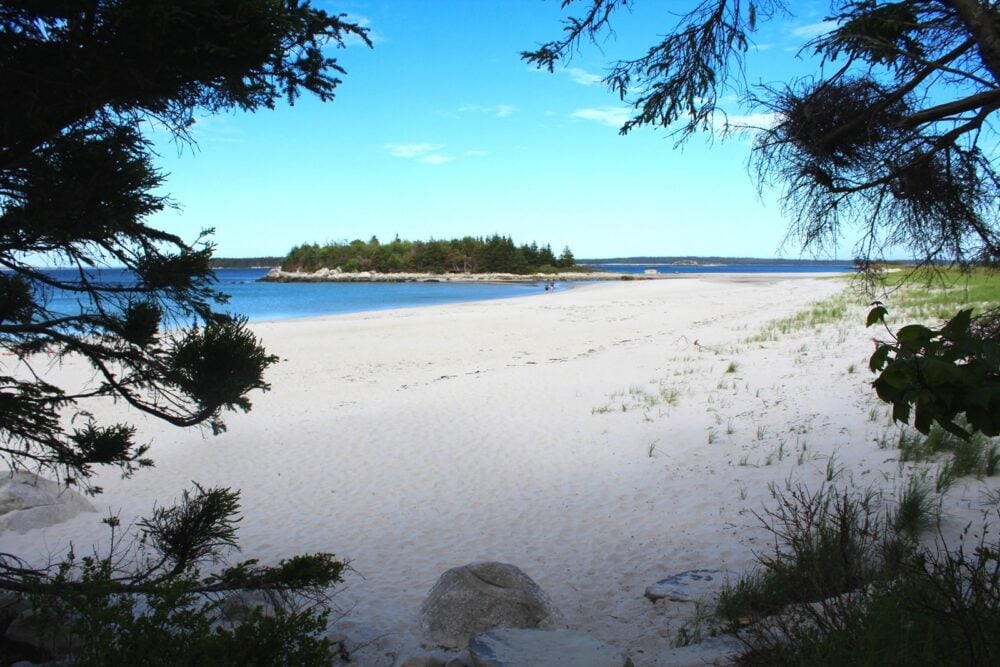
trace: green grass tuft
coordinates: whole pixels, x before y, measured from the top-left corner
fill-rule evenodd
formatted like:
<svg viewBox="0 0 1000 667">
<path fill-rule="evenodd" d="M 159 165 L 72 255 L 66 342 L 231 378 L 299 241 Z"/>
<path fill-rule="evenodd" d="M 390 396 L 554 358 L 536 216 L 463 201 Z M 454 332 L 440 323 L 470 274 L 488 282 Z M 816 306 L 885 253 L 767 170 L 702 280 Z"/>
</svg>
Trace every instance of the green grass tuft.
<svg viewBox="0 0 1000 667">
<path fill-rule="evenodd" d="M 899 492 L 898 504 L 892 519 L 893 528 L 899 533 L 915 537 L 935 525 L 940 515 L 940 502 L 933 497 L 931 490 L 923 477 L 911 476 L 907 483 Z"/>
</svg>

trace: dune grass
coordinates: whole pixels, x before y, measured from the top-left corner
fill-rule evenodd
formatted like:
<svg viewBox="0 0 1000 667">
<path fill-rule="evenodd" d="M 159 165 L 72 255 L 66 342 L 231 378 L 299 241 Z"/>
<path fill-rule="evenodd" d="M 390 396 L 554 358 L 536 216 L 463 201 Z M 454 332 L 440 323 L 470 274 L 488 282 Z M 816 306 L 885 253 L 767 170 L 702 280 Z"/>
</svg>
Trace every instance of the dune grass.
<svg viewBox="0 0 1000 667">
<path fill-rule="evenodd" d="M 886 304 L 895 321 L 902 322 L 907 319 L 940 320 L 951 318 L 960 309 L 972 307 L 976 313 L 1000 306 L 1000 270 L 977 268 L 967 271 L 956 269 L 914 270 L 901 270 L 881 275 L 877 284 L 863 283 L 857 275 L 835 278 L 850 281 L 851 285 L 838 294 L 813 303 L 790 316 L 773 320 L 767 323 L 755 334 L 745 339 L 742 343 L 758 343 L 778 340 L 781 336 L 804 331 L 815 330 L 827 325 L 849 326 L 861 320 L 866 307 L 874 298 Z"/>
<path fill-rule="evenodd" d="M 591 414 L 600 415 L 621 412 L 640 411 L 647 419 L 651 419 L 653 408 L 657 409 L 657 416 L 662 416 L 665 408 L 676 406 L 680 399 L 682 393 L 677 387 L 670 384 L 665 380 L 651 380 L 648 387 L 633 385 L 626 389 L 615 391 L 608 396 L 608 402 L 592 408 Z"/>
<path fill-rule="evenodd" d="M 893 664 L 977 665 L 1000 664 L 1000 543 L 986 520 L 968 549 L 969 526 L 954 549 L 938 538 L 931 547 L 921 546 L 919 539 L 937 526 L 942 514 L 942 497 L 956 478 L 972 475 L 982 477 L 1000 473 L 998 439 L 977 435 L 965 441 L 936 426 L 926 437 L 904 427 L 897 442 L 900 463 L 938 462 L 936 478 L 926 466 L 915 470 L 895 492 L 871 487 L 862 491 L 834 486 L 841 470 L 830 456 L 825 483 L 814 493 L 801 484 L 770 487 L 776 506 L 756 516 L 771 536 L 771 549 L 755 553 L 757 565 L 726 586 L 718 597 L 715 629 L 735 631 L 745 648 L 739 665 L 870 665 Z"/>
<path fill-rule="evenodd" d="M 738 626 L 747 620 L 772 616 L 790 605 L 816 602 L 832 596 L 844 594 L 888 576 L 884 541 L 887 519 L 881 515 L 878 504 L 879 496 L 873 492 L 861 494 L 825 486 L 815 493 L 800 483 L 785 491 L 773 488 L 776 507 L 757 517 L 774 537 L 774 551 L 757 553 L 758 565 L 722 591 L 719 597 L 717 612 L 720 617 Z"/>
<path fill-rule="evenodd" d="M 769 321 L 761 327 L 760 331 L 741 342 L 750 344 L 778 340 L 780 336 L 807 330 L 815 330 L 825 325 L 840 324 L 848 321 L 852 312 L 861 308 L 864 301 L 849 288 L 835 295 L 813 303 L 790 316 Z"/>
<path fill-rule="evenodd" d="M 944 493 L 959 478 L 969 476 L 980 478 L 996 475 L 1000 468 L 1000 439 L 987 437 L 980 433 L 975 433 L 965 440 L 934 424 L 926 437 L 908 429 L 901 430 L 897 445 L 900 463 L 928 461 L 939 461 L 936 485 L 936 491 Z"/>
<path fill-rule="evenodd" d="M 984 665 L 1000 663 L 1000 542 L 987 540 L 985 529 L 967 550 L 964 539 L 954 550 L 939 541 L 933 548 L 920 547 L 913 534 L 934 523 L 936 507 L 924 482 L 912 480 L 893 509 L 877 491 L 858 492 L 825 486 L 813 494 L 801 485 L 775 494 L 778 507 L 759 517 L 773 537 L 773 551 L 757 553 L 759 565 L 723 590 L 716 611 L 718 621 L 735 630 L 745 649 L 739 665 Z"/>
<path fill-rule="evenodd" d="M 770 535 L 770 547 L 754 553 L 758 564 L 725 587 L 718 599 L 715 621 L 720 629 L 735 630 L 746 648 L 740 664 L 763 665 L 1000 664 L 1000 542 L 985 521 L 977 535 L 966 534 L 958 545 L 947 545 L 940 536 L 930 547 L 918 541 L 939 525 L 943 496 L 958 478 L 991 476 L 1000 472 L 1000 440 L 977 435 L 964 441 L 935 425 L 926 437 L 904 427 L 897 443 L 887 434 L 883 447 L 898 446 L 900 466 L 921 462 L 897 488 L 850 490 L 841 489 L 843 469 L 834 456 L 828 457 L 824 484 L 816 493 L 787 481 L 783 492 L 776 484 L 770 488 L 777 506 L 757 516 Z M 893 331 L 910 322 L 951 319 L 961 308 L 981 312 L 1000 306 L 1000 272 L 980 269 L 967 273 L 949 270 L 913 275 L 902 271 L 886 275 L 878 297 L 889 310 Z M 759 343 L 814 330 L 829 338 L 831 332 L 862 332 L 865 312 L 873 297 L 856 283 L 839 294 L 808 306 L 792 316 L 769 322 L 744 343 Z M 887 416 L 887 408 L 871 408 L 867 420 L 876 423 Z"/>
</svg>

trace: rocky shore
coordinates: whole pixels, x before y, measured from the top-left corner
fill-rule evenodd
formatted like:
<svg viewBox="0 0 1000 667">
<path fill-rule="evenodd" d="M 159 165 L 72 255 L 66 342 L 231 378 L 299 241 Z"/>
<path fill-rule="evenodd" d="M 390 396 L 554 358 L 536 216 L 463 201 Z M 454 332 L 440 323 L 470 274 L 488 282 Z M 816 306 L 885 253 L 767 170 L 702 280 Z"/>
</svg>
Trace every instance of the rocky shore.
<svg viewBox="0 0 1000 667">
<path fill-rule="evenodd" d="M 557 274 L 465 273 L 449 273 L 445 274 L 402 272 L 398 273 L 364 272 L 345 272 L 338 269 L 323 268 L 313 272 L 292 272 L 284 271 L 279 268 L 273 268 L 260 280 L 264 282 L 500 282 L 587 281 L 630 280 L 642 280 L 668 277 L 664 275 L 628 274 L 604 272 L 562 272 Z"/>
</svg>

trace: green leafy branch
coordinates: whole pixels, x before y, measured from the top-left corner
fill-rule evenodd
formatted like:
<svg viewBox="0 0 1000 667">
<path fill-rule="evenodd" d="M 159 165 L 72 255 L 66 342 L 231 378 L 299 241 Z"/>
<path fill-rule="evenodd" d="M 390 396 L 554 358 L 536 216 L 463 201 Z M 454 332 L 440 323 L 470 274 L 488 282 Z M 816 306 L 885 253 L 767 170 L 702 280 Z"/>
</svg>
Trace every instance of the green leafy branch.
<svg viewBox="0 0 1000 667">
<path fill-rule="evenodd" d="M 867 317 L 866 327 L 882 323 L 892 341 L 876 341 L 876 349 L 869 361 L 871 371 L 880 374 L 873 384 L 879 398 L 893 406 L 893 420 L 909 424 L 912 409 L 914 427 L 926 435 L 934 422 L 955 435 L 965 438 L 978 430 L 991 437 L 1000 433 L 1000 347 L 996 340 L 978 335 L 973 325 L 972 309 L 964 309 L 937 329 L 915 323 L 906 325 L 893 334 L 886 323 L 887 309 L 877 301 Z M 968 430 L 956 421 L 963 414 Z"/>
</svg>

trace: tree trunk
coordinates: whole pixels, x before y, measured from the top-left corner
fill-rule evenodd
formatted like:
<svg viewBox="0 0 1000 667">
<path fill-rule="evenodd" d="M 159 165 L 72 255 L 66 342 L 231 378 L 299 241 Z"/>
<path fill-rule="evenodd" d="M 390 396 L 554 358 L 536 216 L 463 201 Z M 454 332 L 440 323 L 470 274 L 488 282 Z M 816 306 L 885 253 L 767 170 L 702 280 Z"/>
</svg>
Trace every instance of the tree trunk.
<svg viewBox="0 0 1000 667">
<path fill-rule="evenodd" d="M 984 64 L 991 73 L 995 81 L 1000 85 L 1000 17 L 995 10 L 988 9 L 983 2 L 976 0 L 944 0 L 945 4 L 950 5 L 956 12 L 971 34 L 975 38 Z"/>
</svg>

